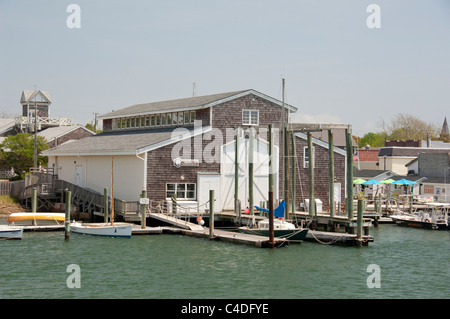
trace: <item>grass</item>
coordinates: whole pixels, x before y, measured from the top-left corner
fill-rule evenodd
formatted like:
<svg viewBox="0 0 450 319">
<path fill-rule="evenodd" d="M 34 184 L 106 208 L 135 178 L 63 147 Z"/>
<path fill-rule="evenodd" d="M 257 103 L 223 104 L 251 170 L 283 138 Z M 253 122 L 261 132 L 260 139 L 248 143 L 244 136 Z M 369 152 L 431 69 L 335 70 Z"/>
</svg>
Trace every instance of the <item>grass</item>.
<svg viewBox="0 0 450 319">
<path fill-rule="evenodd" d="M 16 198 L 12 197 L 9 195 L 1 195 L 0 198 L 0 205 L 15 204 L 19 203 L 18 202 L 18 200 Z"/>
</svg>

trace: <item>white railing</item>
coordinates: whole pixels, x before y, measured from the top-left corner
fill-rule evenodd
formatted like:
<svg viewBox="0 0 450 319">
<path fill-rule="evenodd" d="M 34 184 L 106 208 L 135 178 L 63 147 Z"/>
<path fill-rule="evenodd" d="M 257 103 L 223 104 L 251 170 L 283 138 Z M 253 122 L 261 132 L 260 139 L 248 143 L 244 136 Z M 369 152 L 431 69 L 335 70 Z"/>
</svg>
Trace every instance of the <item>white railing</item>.
<svg viewBox="0 0 450 319">
<path fill-rule="evenodd" d="M 43 126 L 71 126 L 74 124 L 73 123 L 71 118 L 60 118 L 42 117 L 38 117 L 38 125 Z M 26 116 L 15 117 L 15 124 L 16 126 L 20 126 L 22 128 L 30 125 L 34 125 L 34 118 L 24 117 Z"/>
</svg>

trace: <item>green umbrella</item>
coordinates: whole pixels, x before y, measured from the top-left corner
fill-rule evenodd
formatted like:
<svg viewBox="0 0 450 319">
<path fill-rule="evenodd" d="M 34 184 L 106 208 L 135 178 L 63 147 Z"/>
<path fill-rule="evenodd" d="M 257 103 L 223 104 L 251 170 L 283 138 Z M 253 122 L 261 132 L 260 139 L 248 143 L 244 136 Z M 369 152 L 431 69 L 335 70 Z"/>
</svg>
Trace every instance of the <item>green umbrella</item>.
<svg viewBox="0 0 450 319">
<path fill-rule="evenodd" d="M 386 184 L 390 184 L 394 182 L 394 180 L 392 179 L 386 179 L 388 180 L 381 181 L 381 183 Z"/>
<path fill-rule="evenodd" d="M 353 184 L 360 184 L 366 182 L 366 180 L 359 178 L 354 180 L 353 179 Z"/>
</svg>

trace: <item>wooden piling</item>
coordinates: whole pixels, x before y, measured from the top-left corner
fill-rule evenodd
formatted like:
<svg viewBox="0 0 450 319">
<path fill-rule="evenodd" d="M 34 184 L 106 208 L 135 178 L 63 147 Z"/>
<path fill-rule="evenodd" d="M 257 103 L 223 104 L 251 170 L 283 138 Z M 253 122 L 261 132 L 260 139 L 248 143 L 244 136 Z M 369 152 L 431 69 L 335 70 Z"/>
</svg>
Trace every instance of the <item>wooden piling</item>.
<svg viewBox="0 0 450 319">
<path fill-rule="evenodd" d="M 66 191 L 65 194 L 65 240 L 69 240 L 70 236 L 70 215 L 71 197 L 71 191 Z"/>
<path fill-rule="evenodd" d="M 146 204 L 142 203 L 140 203 L 140 207 L 141 221 L 141 228 L 144 229 L 146 228 Z M 147 192 L 144 190 L 142 190 L 140 198 L 146 199 L 147 197 Z"/>
<path fill-rule="evenodd" d="M 37 209 L 37 191 L 36 187 L 33 187 L 32 192 L 32 212 L 35 213 L 36 213 Z M 36 221 L 37 220 L 33 220 L 32 226 L 37 226 Z"/>
<path fill-rule="evenodd" d="M 347 209 L 348 219 L 350 220 L 354 217 L 353 210 L 353 156 L 352 137 L 352 133 L 350 127 L 346 130 L 346 138 L 347 160 Z"/>
<path fill-rule="evenodd" d="M 357 221 L 357 243 L 358 247 L 362 247 L 362 233 L 363 229 L 362 224 L 363 218 L 364 204 L 364 200 L 362 199 L 358 199 Z"/>
<path fill-rule="evenodd" d="M 290 204 L 289 187 L 289 177 L 290 173 L 289 166 L 289 139 L 287 127 L 286 125 L 284 128 L 284 141 L 285 147 L 284 149 L 285 153 L 284 162 L 285 160 L 284 181 L 285 185 L 284 189 L 285 193 L 283 198 L 285 201 L 285 218 L 288 219 L 289 217 Z"/>
<path fill-rule="evenodd" d="M 308 152 L 309 161 L 308 165 L 309 169 L 309 215 L 312 217 L 316 217 L 316 210 L 314 192 L 314 165 L 313 154 L 312 137 L 311 132 L 307 132 Z"/>
<path fill-rule="evenodd" d="M 254 168 L 254 136 L 253 129 L 251 126 L 250 130 L 249 139 L 249 161 L 248 165 L 249 175 L 249 214 L 253 216 L 254 214 L 254 206 L 253 208 L 254 202 L 253 186 Z"/>
<path fill-rule="evenodd" d="M 109 203 L 108 192 L 108 188 L 104 188 L 104 222 L 107 223 L 108 223 L 109 215 Z"/>
<path fill-rule="evenodd" d="M 275 242 L 274 237 L 274 220 L 273 205 L 274 207 L 273 200 L 273 192 L 274 188 L 273 175 L 274 171 L 273 167 L 274 163 L 273 158 L 273 142 L 272 129 L 272 125 L 269 125 L 269 195 L 269 201 L 268 205 L 269 213 L 269 240 L 268 244 L 270 247 L 274 247 Z"/>
<path fill-rule="evenodd" d="M 209 193 L 209 239 L 214 239 L 214 190 L 210 190 Z"/>
<path fill-rule="evenodd" d="M 296 209 L 295 205 L 296 193 L 296 168 L 297 170 L 296 163 L 296 155 L 295 136 L 294 132 L 291 132 L 291 140 L 292 146 L 291 144 L 292 158 L 292 209 L 292 213 L 295 213 Z"/>
<path fill-rule="evenodd" d="M 240 130 L 239 126 L 236 130 L 235 152 L 235 178 L 234 183 L 235 181 L 234 188 L 235 193 L 234 196 L 234 206 L 235 214 L 236 216 L 240 215 L 240 211 L 238 210 L 239 202 L 238 204 L 239 198 L 238 196 L 239 192 L 239 144 Z"/>
<path fill-rule="evenodd" d="M 334 178 L 335 174 L 334 169 L 334 141 L 333 134 L 331 130 L 328 130 L 329 156 L 329 193 L 330 213 L 330 217 L 334 217 L 335 215 L 335 211 L 334 192 Z"/>
</svg>

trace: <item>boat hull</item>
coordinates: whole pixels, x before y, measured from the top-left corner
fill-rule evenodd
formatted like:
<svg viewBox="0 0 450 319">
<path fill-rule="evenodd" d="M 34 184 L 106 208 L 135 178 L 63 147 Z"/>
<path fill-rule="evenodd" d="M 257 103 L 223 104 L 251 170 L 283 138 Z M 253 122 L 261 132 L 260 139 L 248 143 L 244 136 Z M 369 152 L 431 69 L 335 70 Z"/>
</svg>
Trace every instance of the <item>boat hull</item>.
<svg viewBox="0 0 450 319">
<path fill-rule="evenodd" d="M 18 240 L 22 240 L 23 230 L 22 228 L 12 227 L 1 227 L 0 230 L 0 239 Z"/>
<path fill-rule="evenodd" d="M 274 237 L 279 238 L 283 238 L 293 242 L 300 242 L 304 240 L 305 239 L 308 232 L 308 228 L 300 228 L 302 229 L 274 230 Z M 269 237 L 269 230 L 263 230 L 256 228 L 251 228 L 243 227 L 239 229 L 239 232 L 249 234 L 267 237 Z"/>
<path fill-rule="evenodd" d="M 101 223 L 96 224 L 94 223 L 87 224 L 75 223 L 71 223 L 70 226 L 70 231 L 74 233 L 90 235 L 98 236 L 113 237 L 123 237 L 130 238 L 132 233 L 132 224 L 122 223 L 114 223 L 114 225 L 107 224 Z"/>
<path fill-rule="evenodd" d="M 25 212 L 21 213 L 13 213 L 8 216 L 8 222 L 27 221 L 64 221 L 65 219 L 65 214 L 63 213 L 28 213 Z"/>
<path fill-rule="evenodd" d="M 395 223 L 399 226 L 407 227 L 420 228 L 433 230 L 438 229 L 438 225 L 437 224 L 432 222 L 420 221 L 411 219 L 393 218 L 392 218 Z"/>
</svg>

